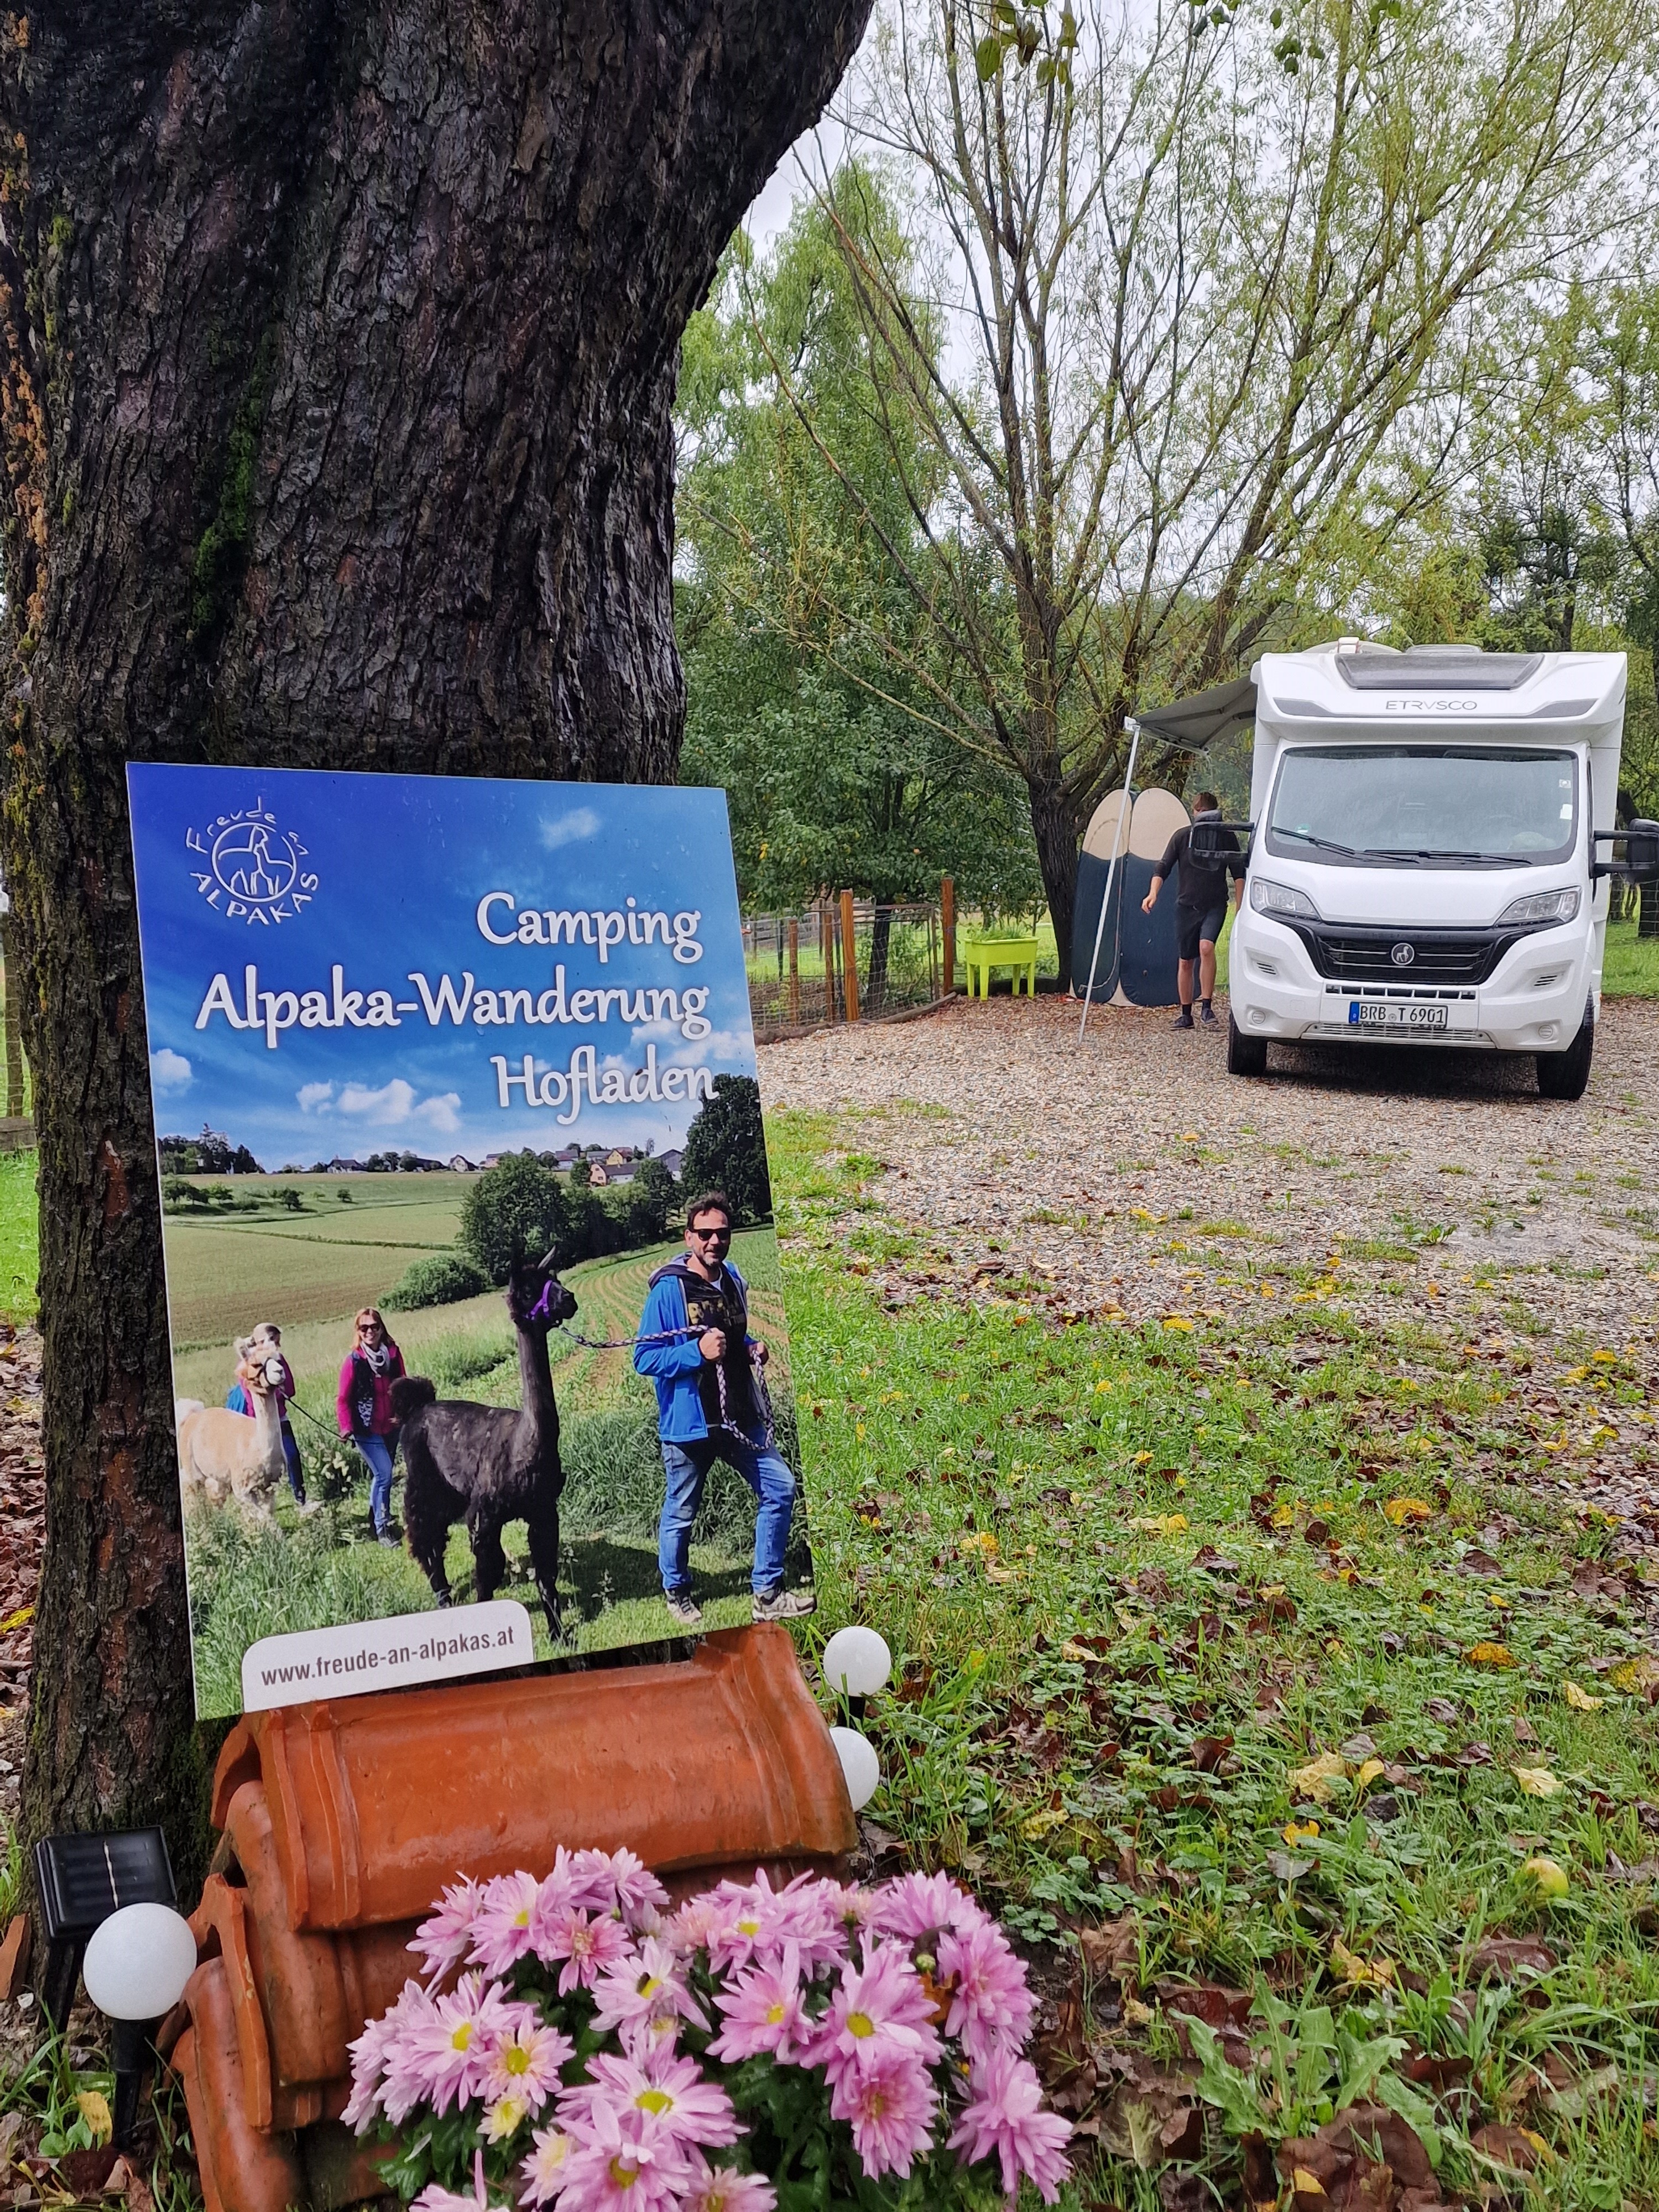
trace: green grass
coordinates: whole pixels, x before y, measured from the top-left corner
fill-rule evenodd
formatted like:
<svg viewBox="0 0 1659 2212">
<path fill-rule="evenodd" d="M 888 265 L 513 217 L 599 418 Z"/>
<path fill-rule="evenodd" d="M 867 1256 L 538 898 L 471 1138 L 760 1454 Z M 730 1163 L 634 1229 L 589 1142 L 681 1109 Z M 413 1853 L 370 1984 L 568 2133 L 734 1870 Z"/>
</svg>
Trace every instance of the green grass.
<svg viewBox="0 0 1659 2212">
<path fill-rule="evenodd" d="M 1365 1333 L 1334 1304 L 1163 1328 L 1064 1326 L 1045 1316 L 1038 1280 L 978 1304 L 934 1289 L 895 1312 L 857 1279 L 860 1253 L 924 1279 L 938 1261 L 879 1205 L 843 1126 L 791 1113 L 770 1121 L 821 1607 L 813 1639 L 848 1619 L 877 1626 L 895 1649 L 898 1688 L 869 1711 L 886 1780 L 868 1810 L 917 1863 L 959 1869 L 1025 1935 L 1077 1960 L 1071 1929 L 1135 1916 L 1127 1986 L 1140 2027 L 1103 2012 L 1092 2042 L 1168 2058 L 1176 2045 L 1158 1984 L 1213 1979 L 1256 1994 L 1251 2039 L 1265 2051 L 1274 2003 L 1312 2047 L 1336 2025 L 1407 2099 L 1396 2063 L 1407 2048 L 1468 2060 L 1469 2098 L 1436 2107 L 1444 2188 L 1473 2194 L 1479 2172 L 1468 2136 L 1482 2121 L 1519 2119 L 1560 2149 L 1532 2183 L 1539 2201 L 1613 2211 L 1659 2203 L 1659 2145 L 1644 2126 L 1645 2086 L 1659 2063 L 1659 1961 L 1653 1954 L 1659 1757 L 1652 1708 L 1605 1669 L 1642 1655 L 1641 1608 L 1575 1595 L 1570 1571 L 1609 1545 L 1601 1516 L 1547 1503 L 1526 1486 L 1563 1466 L 1547 1448 L 1556 1429 L 1641 1406 L 1643 1374 L 1621 1352 L 1555 1382 L 1563 1407 L 1544 1436 L 1516 1426 L 1524 1388 L 1508 1364 L 1426 1335 Z M 1241 2195 L 1242 2136 L 1319 2120 L 1275 2101 L 1265 2077 L 1209 2075 L 1217 2121 L 1200 2166 L 1225 2200 Z M 1480 1983 L 1472 1948 L 1492 1932 L 1543 1937 L 1558 1963 L 1534 1988 Z M 1543 2101 L 1537 2069 L 1547 2054 L 1577 2078 L 1616 2067 L 1613 2085 L 1571 2121 Z M 1151 2203 L 1151 2177 L 1100 2147 L 1083 2195 L 1107 2204 Z M 1514 1517 L 1494 1577 L 1462 1564 L 1494 1511 Z M 1540 1852 L 1568 1870 L 1568 1897 L 1548 1906 L 1522 1867 Z M 1387 1987 L 1346 1981 L 1345 1954 L 1393 1977 Z M 1526 1795 L 1515 1769 L 1547 1769 L 1559 1791 Z M 1322 1753 L 1338 1756 L 1335 1780 L 1294 1779 Z M 1604 1703 L 1589 1711 L 1568 1704 L 1568 1680 Z"/>
<path fill-rule="evenodd" d="M 1608 924 L 1603 976 L 1603 992 L 1606 996 L 1659 997 L 1659 939 L 1639 939 L 1634 920 Z"/>
<path fill-rule="evenodd" d="M 39 1210 L 36 1186 L 37 1155 L 31 1151 L 0 1154 L 0 1313 L 15 1327 L 34 1321 L 38 1311 Z"/>
</svg>

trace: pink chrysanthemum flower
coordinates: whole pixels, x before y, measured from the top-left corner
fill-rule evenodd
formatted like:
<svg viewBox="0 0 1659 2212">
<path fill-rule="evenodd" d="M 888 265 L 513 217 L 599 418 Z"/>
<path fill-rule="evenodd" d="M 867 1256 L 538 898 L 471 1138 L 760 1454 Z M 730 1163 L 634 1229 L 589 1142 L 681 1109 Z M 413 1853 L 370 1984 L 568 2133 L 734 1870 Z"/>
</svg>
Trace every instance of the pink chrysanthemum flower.
<svg viewBox="0 0 1659 2212">
<path fill-rule="evenodd" d="M 492 2143 L 509 2139 L 531 2115 L 529 2105 L 521 2095 L 509 2093 L 500 2096 L 486 2105 L 483 2124 L 486 2142 Z"/>
<path fill-rule="evenodd" d="M 726 1914 L 716 1893 L 702 1893 L 686 1900 L 666 1924 L 662 1937 L 680 1958 L 687 1958 L 698 1950 L 709 1951 Z"/>
<path fill-rule="evenodd" d="M 384 2015 L 367 2026 L 362 2033 L 350 2046 L 353 2090 L 342 2116 L 345 2124 L 362 2133 L 386 2104 L 386 2081 L 401 2039 L 434 2011 L 434 2001 L 420 1984 L 411 1978 Z M 401 2119 L 419 2094 L 418 2087 L 412 2089 L 407 2103 L 390 2117 Z"/>
<path fill-rule="evenodd" d="M 739 2172 L 733 2168 L 711 2166 L 700 2160 L 695 2163 L 693 2179 L 682 2199 L 684 2212 L 775 2212 L 776 2197 L 772 2183 L 762 2175 Z"/>
<path fill-rule="evenodd" d="M 561 2193 L 566 2183 L 569 2155 L 574 2147 L 569 2137 L 556 2126 L 533 2131 L 532 2153 L 521 2162 L 519 2172 L 524 2185 L 523 2201 L 532 2206 L 544 2205 Z"/>
<path fill-rule="evenodd" d="M 638 1955 L 621 1962 L 602 1973 L 592 1986 L 596 2006 L 592 2023 L 596 2029 L 617 2028 L 626 2042 L 629 2028 L 650 2026 L 660 2035 L 659 2023 L 665 2021 L 672 2027 L 682 2019 L 706 2029 L 710 2023 L 678 1972 L 678 1962 L 667 1945 L 656 1937 L 645 1938 Z"/>
<path fill-rule="evenodd" d="M 849 2122 L 854 2145 L 867 2175 L 875 2179 L 889 2171 L 908 2178 L 915 2158 L 928 2149 L 938 2100 L 936 2086 L 915 2051 L 890 2042 L 858 2065 L 847 2068 L 835 2084 L 831 2100 L 832 2116 Z"/>
<path fill-rule="evenodd" d="M 826 1882 L 823 1886 L 836 1919 L 848 1937 L 861 1933 L 871 1925 L 877 1906 L 876 1893 L 855 1884 L 841 1885 Z"/>
<path fill-rule="evenodd" d="M 492 1978 L 503 1977 L 520 1959 L 530 1956 L 533 1947 L 532 1929 L 541 1887 L 533 1876 L 522 1871 L 493 1879 L 486 1884 L 474 1917 L 472 1944 L 468 1960 Z"/>
<path fill-rule="evenodd" d="M 609 1855 L 608 1868 L 613 1887 L 615 1906 L 629 1929 L 641 1929 L 647 1921 L 654 1923 L 671 1901 L 665 1887 L 635 1854 L 624 1846 Z"/>
<path fill-rule="evenodd" d="M 620 1966 L 634 1956 L 629 1937 L 621 1923 L 610 1916 L 595 1917 L 584 1909 L 568 1907 L 561 1913 L 550 1914 L 539 1923 L 537 1954 L 548 1964 L 563 1960 L 557 1986 L 562 1996 L 578 1987 L 591 1989 L 600 1973 Z"/>
<path fill-rule="evenodd" d="M 481 2093 L 487 2100 L 514 2097 L 522 2100 L 530 2112 L 538 2112 L 549 2096 L 559 2087 L 561 2069 L 574 2055 L 574 2045 L 568 2038 L 541 2022 L 533 2008 L 527 2008 L 511 2032 L 491 2042 L 481 2084 Z"/>
<path fill-rule="evenodd" d="M 558 2103 L 561 2122 L 580 2143 L 595 2139 L 599 2125 L 596 2116 L 602 2106 L 617 2116 L 628 2139 L 662 2134 L 684 2147 L 720 2148 L 732 2144 L 742 2132 L 727 2092 L 704 2078 L 696 2061 L 669 2052 L 650 2054 L 643 2062 L 600 2053 L 588 2061 L 592 2080 L 564 2092 Z"/>
<path fill-rule="evenodd" d="M 758 1946 L 768 1941 L 774 1898 L 763 1874 L 754 1885 L 740 1885 L 726 1880 L 708 1895 L 712 1911 L 707 1946 L 712 1967 L 719 1972 L 749 1965 Z"/>
<path fill-rule="evenodd" d="M 865 2067 L 897 2048 L 925 2067 L 939 2060 L 942 2047 L 933 2022 L 934 2003 L 905 1949 L 896 1944 L 881 1944 L 872 1950 L 863 1968 L 845 1965 L 813 2044 L 812 2062 L 824 2064 L 832 2085 L 848 2070 Z"/>
<path fill-rule="evenodd" d="M 909 1874 L 884 1885 L 877 1890 L 871 1924 L 878 1934 L 896 1936 L 912 1943 L 948 1929 L 964 1929 L 985 1918 L 975 1902 L 945 1875 Z"/>
<path fill-rule="evenodd" d="M 469 1877 L 443 1889 L 438 1910 L 418 1927 L 409 1948 L 424 1957 L 428 1976 L 434 1978 L 465 1957 L 473 1939 L 473 1923 L 482 1896 L 481 1887 Z"/>
<path fill-rule="evenodd" d="M 1009 2051 L 998 2051 L 971 2069 L 970 2099 L 949 2137 L 950 2148 L 963 2152 L 969 2163 L 995 2154 L 1000 2160 L 1004 2186 L 1012 2203 L 1017 2193 L 1022 2174 L 1030 2179 L 1045 2202 L 1053 2203 L 1071 2169 L 1063 2152 L 1072 2133 L 1068 2124 L 1056 2113 L 1042 2110 L 1041 2087 L 1031 2063 Z"/>
<path fill-rule="evenodd" d="M 477 2098 L 494 2044 L 513 2033 L 526 2008 L 508 2000 L 498 1984 L 486 1984 L 480 1973 L 464 1974 L 453 1994 L 439 1997 L 426 2015 L 419 2018 L 388 2052 L 387 2084 L 383 2100 L 390 2118 L 394 2097 L 414 2087 L 414 2101 L 428 2099 L 441 2115 L 453 2103 L 467 2103 Z"/>
<path fill-rule="evenodd" d="M 732 2063 L 765 2052 L 783 2063 L 800 2063 L 812 2045 L 816 2026 L 805 2011 L 800 1981 L 799 1949 L 793 1942 L 786 1942 L 779 1966 L 758 1965 L 735 1977 L 728 1987 L 716 1994 L 716 2002 L 726 2023 L 709 2048 L 714 2056 Z"/>
<path fill-rule="evenodd" d="M 413 2201 L 410 2212 L 489 2212 L 488 2186 L 483 2171 L 483 2153 L 480 2150 L 475 2154 L 475 2193 L 451 2191 L 436 2183 L 429 2184 Z"/>
<path fill-rule="evenodd" d="M 651 2126 L 640 2130 L 627 2127 L 614 2107 L 602 2100 L 592 2107 L 591 2136 L 574 2142 L 564 2162 L 562 2203 L 585 2212 L 670 2212 L 693 2172 L 679 2142 L 664 2131 Z"/>
<path fill-rule="evenodd" d="M 939 1939 L 937 1979 L 951 1985 L 950 2008 L 945 2023 L 945 2033 L 958 2038 L 970 2060 L 984 2059 L 995 2050 L 1020 2051 L 1030 2031 L 1035 2008 L 1024 1966 L 996 1923 L 988 1919 L 963 1935 L 948 1931 Z"/>
</svg>

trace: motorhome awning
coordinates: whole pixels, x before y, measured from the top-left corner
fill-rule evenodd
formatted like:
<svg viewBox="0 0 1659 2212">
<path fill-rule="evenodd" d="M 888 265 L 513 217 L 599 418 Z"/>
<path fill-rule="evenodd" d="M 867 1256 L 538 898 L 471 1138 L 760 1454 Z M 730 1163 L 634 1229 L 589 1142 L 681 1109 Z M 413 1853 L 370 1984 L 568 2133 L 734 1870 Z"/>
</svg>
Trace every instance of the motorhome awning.
<svg viewBox="0 0 1659 2212">
<path fill-rule="evenodd" d="M 1142 730 L 1188 750 L 1201 750 L 1254 721 L 1257 686 L 1247 676 L 1157 708 L 1138 709 L 1134 717 Z"/>
</svg>

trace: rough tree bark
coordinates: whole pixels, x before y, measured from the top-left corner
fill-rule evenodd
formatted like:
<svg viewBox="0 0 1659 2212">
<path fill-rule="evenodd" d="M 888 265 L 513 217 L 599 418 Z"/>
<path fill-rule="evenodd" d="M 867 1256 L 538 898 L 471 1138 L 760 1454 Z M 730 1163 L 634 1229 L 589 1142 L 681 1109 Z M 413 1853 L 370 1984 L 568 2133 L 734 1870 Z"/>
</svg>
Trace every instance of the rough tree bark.
<svg viewBox="0 0 1659 2212">
<path fill-rule="evenodd" d="M 672 394 L 679 336 L 737 220 L 790 140 L 818 113 L 861 34 L 870 0 L 46 0 L 0 21 L 0 383 L 9 716 L 0 839 L 27 975 L 26 1025 L 40 1121 L 48 1533 L 25 1800 L 31 1829 L 163 1820 L 188 1852 L 198 1803 L 155 1158 L 122 770 L 130 757 L 661 781 L 674 775 L 684 708 L 671 622 Z"/>
</svg>

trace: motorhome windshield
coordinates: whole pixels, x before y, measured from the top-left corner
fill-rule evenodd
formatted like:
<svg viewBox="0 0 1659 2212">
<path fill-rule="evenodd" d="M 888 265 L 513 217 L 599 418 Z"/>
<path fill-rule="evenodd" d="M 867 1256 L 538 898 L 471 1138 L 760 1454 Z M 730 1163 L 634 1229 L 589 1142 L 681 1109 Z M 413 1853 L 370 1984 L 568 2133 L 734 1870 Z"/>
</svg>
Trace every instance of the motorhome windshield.
<svg viewBox="0 0 1659 2212">
<path fill-rule="evenodd" d="M 1268 814 L 1267 845 L 1276 854 L 1316 857 L 1324 864 L 1375 866 L 1510 866 L 1559 862 L 1571 854 L 1577 836 L 1577 758 L 1570 752 L 1489 747 L 1357 745 L 1293 749 L 1283 756 Z"/>
</svg>

